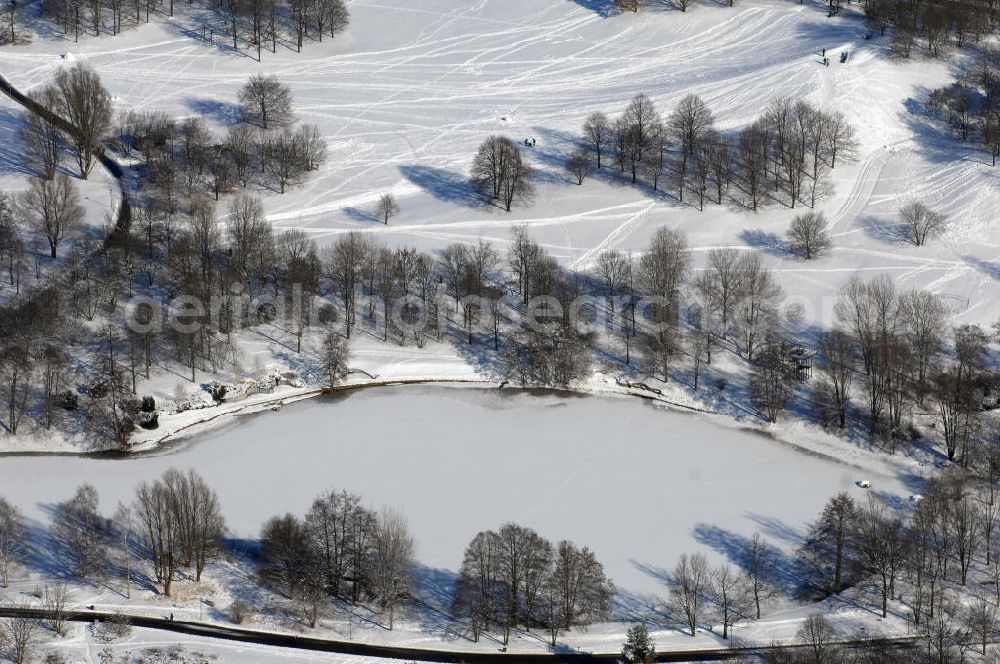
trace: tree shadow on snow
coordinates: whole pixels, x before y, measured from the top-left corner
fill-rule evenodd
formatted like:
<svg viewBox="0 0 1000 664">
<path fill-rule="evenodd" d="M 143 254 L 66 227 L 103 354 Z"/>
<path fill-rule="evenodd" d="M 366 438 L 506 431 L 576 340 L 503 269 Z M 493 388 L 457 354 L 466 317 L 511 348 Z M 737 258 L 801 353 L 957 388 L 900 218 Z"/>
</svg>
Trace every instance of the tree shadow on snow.
<svg viewBox="0 0 1000 664">
<path fill-rule="evenodd" d="M 418 564 L 414 570 L 414 590 L 410 604 L 420 625 L 421 632 L 427 633 L 446 641 L 469 640 L 470 630 L 467 624 L 449 614 L 456 581 L 456 574 L 449 570 L 433 568 Z"/>
<path fill-rule="evenodd" d="M 238 105 L 221 100 L 205 98 L 185 98 L 184 103 L 191 111 L 205 118 L 224 126 L 235 124 L 238 120 L 240 116 L 240 109 Z"/>
<path fill-rule="evenodd" d="M 904 103 L 905 110 L 901 113 L 901 120 L 913 133 L 918 153 L 933 164 L 951 164 L 961 161 L 967 161 L 986 165 L 990 165 L 991 161 L 987 152 L 983 151 L 971 134 L 969 140 L 962 140 L 957 131 L 950 128 L 944 119 L 933 114 L 928 110 L 926 103 L 931 91 L 926 87 L 918 86 L 913 97 L 907 99 Z"/>
<path fill-rule="evenodd" d="M 570 0 L 583 8 L 593 12 L 602 18 L 608 18 L 622 13 L 614 1 L 615 0 Z"/>
<path fill-rule="evenodd" d="M 985 260 L 970 256 L 964 256 L 963 260 L 968 264 L 994 280 L 1000 281 L 1000 260 Z"/>
<path fill-rule="evenodd" d="M 343 208 L 342 212 L 353 221 L 367 224 L 375 222 L 382 224 L 384 220 L 372 212 L 363 210 L 353 206 Z"/>
<path fill-rule="evenodd" d="M 912 243 L 907 237 L 906 229 L 900 224 L 890 220 L 882 219 L 872 216 L 866 216 L 858 219 L 856 223 L 871 238 L 881 243 L 897 246 L 911 245 Z"/>
<path fill-rule="evenodd" d="M 748 245 L 753 248 L 774 256 L 782 258 L 787 258 L 793 254 L 789 249 L 787 243 L 776 234 L 757 229 L 745 229 L 740 234 L 740 239 Z"/>
<path fill-rule="evenodd" d="M 750 561 L 748 555 L 751 539 L 735 532 L 716 526 L 702 523 L 695 526 L 693 533 L 695 540 L 723 555 L 734 565 L 747 572 Z M 772 558 L 771 563 L 765 570 L 763 576 L 766 583 L 779 590 L 786 596 L 795 596 L 804 579 L 804 573 L 795 557 L 771 545 Z"/>
<path fill-rule="evenodd" d="M 423 165 L 407 165 L 398 167 L 401 173 L 407 180 L 426 191 L 439 200 L 468 207 L 478 207 L 480 200 L 467 176 L 463 174 Z"/>
<path fill-rule="evenodd" d="M 15 175 L 35 175 L 34 171 L 25 165 L 25 152 L 21 143 L 17 136 L 18 129 L 22 124 L 21 113 L 11 108 L 0 107 L 0 175 L 10 174 Z"/>
</svg>

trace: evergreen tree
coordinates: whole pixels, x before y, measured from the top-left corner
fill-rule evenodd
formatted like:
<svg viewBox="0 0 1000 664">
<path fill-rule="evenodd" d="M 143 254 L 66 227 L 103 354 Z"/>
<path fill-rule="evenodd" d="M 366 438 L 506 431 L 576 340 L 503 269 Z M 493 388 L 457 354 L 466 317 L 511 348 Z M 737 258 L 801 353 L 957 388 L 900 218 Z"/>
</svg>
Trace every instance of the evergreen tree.
<svg viewBox="0 0 1000 664">
<path fill-rule="evenodd" d="M 656 654 L 655 649 L 655 644 L 649 634 L 647 627 L 643 624 L 636 624 L 628 630 L 622 650 L 621 664 L 650 664 L 655 661 Z"/>
</svg>

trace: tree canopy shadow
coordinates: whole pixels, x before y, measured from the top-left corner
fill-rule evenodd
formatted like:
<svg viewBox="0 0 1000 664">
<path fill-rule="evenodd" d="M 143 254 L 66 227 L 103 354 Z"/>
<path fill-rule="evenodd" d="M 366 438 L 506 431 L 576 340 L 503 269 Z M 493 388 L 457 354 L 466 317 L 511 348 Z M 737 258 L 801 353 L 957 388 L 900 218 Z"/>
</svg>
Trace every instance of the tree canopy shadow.
<svg viewBox="0 0 1000 664">
<path fill-rule="evenodd" d="M 964 256 L 963 259 L 968 265 L 975 268 L 990 278 L 1000 281 L 1000 259 L 988 260 L 981 259 L 973 256 Z"/>
<path fill-rule="evenodd" d="M 0 107 L 0 175 L 6 174 L 23 175 L 35 175 L 34 171 L 25 164 L 25 153 L 22 145 L 17 135 L 18 130 L 23 121 L 19 112 L 11 108 Z"/>
<path fill-rule="evenodd" d="M 744 571 L 748 571 L 750 562 L 748 555 L 751 539 L 735 532 L 713 525 L 703 523 L 695 526 L 693 533 L 695 540 L 723 555 L 734 565 Z M 772 559 L 762 575 L 765 582 L 788 596 L 795 596 L 803 581 L 804 575 L 799 562 L 793 556 L 771 545 Z"/>
<path fill-rule="evenodd" d="M 900 224 L 890 220 L 882 219 L 869 215 L 858 219 L 857 224 L 862 227 L 866 234 L 872 239 L 882 243 L 897 246 L 913 245 L 908 237 L 905 227 Z"/>
<path fill-rule="evenodd" d="M 471 207 L 478 207 L 479 199 L 468 177 L 464 174 L 422 165 L 406 165 L 399 167 L 401 174 L 408 180 L 441 201 Z"/>
<path fill-rule="evenodd" d="M 221 100 L 206 98 L 185 98 L 184 103 L 191 111 L 203 117 L 211 120 L 221 125 L 226 126 L 236 123 L 240 116 L 240 107 L 236 104 Z"/>
<path fill-rule="evenodd" d="M 915 89 L 915 94 L 904 102 L 904 109 L 901 113 L 901 121 L 912 130 L 919 154 L 933 164 L 954 163 L 960 161 L 969 161 L 989 165 L 988 153 L 981 149 L 974 138 L 965 141 L 953 131 L 943 119 L 936 116 L 927 108 L 926 103 L 931 91 L 927 87 L 919 86 Z"/>
<path fill-rule="evenodd" d="M 596 14 L 602 18 L 608 18 L 622 13 L 614 1 L 615 0 L 570 0 L 579 6 Z"/>
<path fill-rule="evenodd" d="M 774 256 L 785 258 L 789 257 L 793 255 L 786 242 L 774 233 L 770 233 L 759 229 L 745 229 L 740 234 L 740 239 L 751 247 Z"/>
<path fill-rule="evenodd" d="M 366 224 L 375 222 L 381 223 L 384 221 L 373 212 L 366 211 L 356 207 L 350 206 L 342 209 L 342 212 L 353 221 Z"/>
</svg>

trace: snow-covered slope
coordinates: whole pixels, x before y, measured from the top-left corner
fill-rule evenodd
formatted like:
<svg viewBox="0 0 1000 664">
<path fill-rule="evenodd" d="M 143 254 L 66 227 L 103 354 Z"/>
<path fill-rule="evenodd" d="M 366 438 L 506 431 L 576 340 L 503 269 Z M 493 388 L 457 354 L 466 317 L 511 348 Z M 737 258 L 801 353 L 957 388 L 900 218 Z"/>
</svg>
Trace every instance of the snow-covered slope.
<svg viewBox="0 0 1000 664">
<path fill-rule="evenodd" d="M 990 217 L 1000 202 L 987 156 L 945 134 L 911 110 L 918 109 L 925 93 L 951 77 L 946 64 L 921 60 L 899 64 L 887 59 L 882 39 L 864 40 L 865 27 L 856 14 L 830 19 L 814 5 L 753 1 L 735 7 L 697 6 L 687 13 L 663 11 L 605 17 L 587 3 L 562 0 L 354 0 L 350 30 L 333 42 L 309 43 L 300 55 L 282 47 L 259 63 L 245 52 L 235 53 L 218 37 L 213 45 L 199 40 L 183 17 L 159 21 L 116 38 L 70 43 L 46 40 L 5 53 L 3 69 L 17 85 L 28 88 L 44 84 L 64 61 L 65 51 L 97 68 L 121 108 L 168 110 L 181 116 L 200 114 L 222 126 L 231 120 L 238 87 L 255 71 L 273 72 L 291 85 L 300 120 L 318 124 L 330 147 L 328 164 L 302 187 L 267 201 L 268 216 L 277 228 L 303 228 L 322 241 L 348 230 L 367 229 L 391 243 L 438 248 L 449 242 L 484 237 L 504 241 L 512 224 L 527 221 L 534 235 L 568 266 L 586 270 L 603 248 L 641 249 L 653 231 L 664 224 L 685 229 L 696 249 L 726 245 L 764 248 L 790 296 L 805 305 L 807 320 L 828 323 L 834 294 L 847 275 L 886 271 L 904 287 L 926 287 L 943 294 L 961 320 L 987 322 L 1000 315 L 1000 299 L 993 297 L 1000 274 L 1000 229 Z M 776 248 L 794 212 L 774 203 L 756 215 L 744 209 L 695 208 L 670 198 L 592 178 L 580 188 L 560 171 L 585 115 L 594 110 L 616 113 L 639 92 L 650 95 L 665 115 L 684 94 L 695 93 L 708 101 L 722 130 L 734 130 L 749 122 L 776 98 L 805 99 L 827 110 L 842 110 L 858 129 L 861 145 L 858 162 L 835 169 L 835 192 L 817 207 L 833 220 L 836 249 L 828 256 L 807 265 Z M 492 132 L 539 139 L 530 156 L 538 171 L 536 204 L 508 214 L 475 205 L 464 181 L 477 144 Z M 886 230 L 898 207 L 916 197 L 951 216 L 953 227 L 943 239 L 924 249 L 899 244 Z M 386 190 L 400 198 L 404 212 L 386 229 L 369 214 L 372 203 Z M 849 63 L 821 66 L 821 50 L 851 52 Z"/>
</svg>

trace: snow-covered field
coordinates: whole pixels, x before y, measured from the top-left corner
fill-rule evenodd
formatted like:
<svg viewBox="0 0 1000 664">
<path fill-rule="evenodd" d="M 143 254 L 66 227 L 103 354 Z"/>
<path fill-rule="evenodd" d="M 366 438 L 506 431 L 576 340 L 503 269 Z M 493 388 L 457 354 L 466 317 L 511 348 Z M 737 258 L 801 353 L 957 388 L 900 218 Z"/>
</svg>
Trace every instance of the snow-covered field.
<svg viewBox="0 0 1000 664">
<path fill-rule="evenodd" d="M 648 595 L 663 592 L 663 575 L 681 553 L 703 550 L 717 558 L 738 557 L 737 544 L 757 530 L 783 549 L 790 550 L 829 497 L 842 489 L 864 498 L 854 483 L 864 476 L 880 492 L 904 499 L 910 494 L 900 479 L 807 455 L 758 434 L 650 406 L 636 400 L 497 393 L 489 389 L 410 386 L 359 391 L 330 404 L 327 399 L 310 400 L 175 443 L 161 452 L 120 460 L 30 457 L 7 458 L 0 465 L 0 486 L 34 518 L 45 519 L 47 505 L 69 496 L 77 483 L 87 481 L 96 486 L 109 513 L 118 501 L 129 501 L 138 482 L 157 477 L 169 467 L 196 468 L 218 492 L 233 537 L 255 538 L 264 519 L 288 511 L 303 515 L 316 495 L 331 488 L 360 492 L 370 504 L 397 506 L 407 514 L 419 543 L 420 564 L 449 573 L 457 572 L 465 545 L 478 532 L 512 520 L 530 526 L 552 540 L 569 538 L 593 548 L 624 592 Z"/>
<path fill-rule="evenodd" d="M 946 83 L 951 75 L 945 63 L 922 60 L 899 64 L 887 59 L 882 39 L 863 40 L 866 29 L 856 14 L 830 20 L 816 5 L 755 0 L 730 8 L 709 3 L 685 13 L 662 11 L 606 17 L 594 9 L 610 3 L 557 0 L 353 0 L 350 29 L 335 42 L 309 43 L 300 55 L 283 48 L 257 62 L 246 54 L 201 41 L 188 18 L 165 19 L 112 39 L 84 39 L 78 44 L 47 39 L 4 52 L 3 73 L 24 90 L 44 85 L 67 59 L 86 61 L 100 73 L 120 109 L 166 110 L 181 116 L 201 114 L 220 127 L 232 120 L 238 89 L 254 71 L 274 72 L 291 86 L 300 120 L 318 125 L 329 145 L 329 161 L 318 176 L 288 194 L 267 200 L 268 216 L 277 228 L 304 228 L 321 241 L 349 230 L 366 229 L 391 243 L 435 249 L 449 242 L 487 238 L 505 242 L 511 224 L 526 222 L 534 235 L 568 266 L 584 270 L 604 248 L 641 249 L 655 228 L 666 225 L 684 229 L 697 250 L 724 245 L 763 248 L 790 296 L 805 303 L 807 320 L 828 323 L 832 298 L 849 274 L 888 272 L 904 287 L 927 287 L 945 296 L 960 320 L 990 322 L 1000 315 L 1000 299 L 996 298 L 1000 228 L 991 218 L 1000 201 L 987 155 L 942 133 L 918 113 L 929 89 Z M 665 115 L 684 94 L 697 93 L 711 106 L 721 130 L 734 130 L 752 121 L 769 103 L 781 97 L 807 100 L 826 110 L 842 110 L 859 131 L 859 161 L 834 171 L 835 193 L 818 206 L 832 220 L 836 249 L 828 256 L 805 265 L 777 247 L 794 212 L 775 204 L 760 213 L 710 206 L 703 212 L 669 198 L 593 178 L 579 188 L 560 171 L 585 116 L 595 109 L 617 114 L 634 94 L 648 93 Z M 539 139 L 529 158 L 539 171 L 535 206 L 508 214 L 476 205 L 464 181 L 475 147 L 492 132 Z M 955 221 L 946 238 L 924 249 L 901 245 L 886 231 L 900 205 L 917 197 Z M 404 211 L 387 229 L 370 216 L 371 205 L 385 191 L 395 192 Z M 849 63 L 822 67 L 818 53 L 824 46 L 829 52 L 850 51 Z"/>
</svg>

